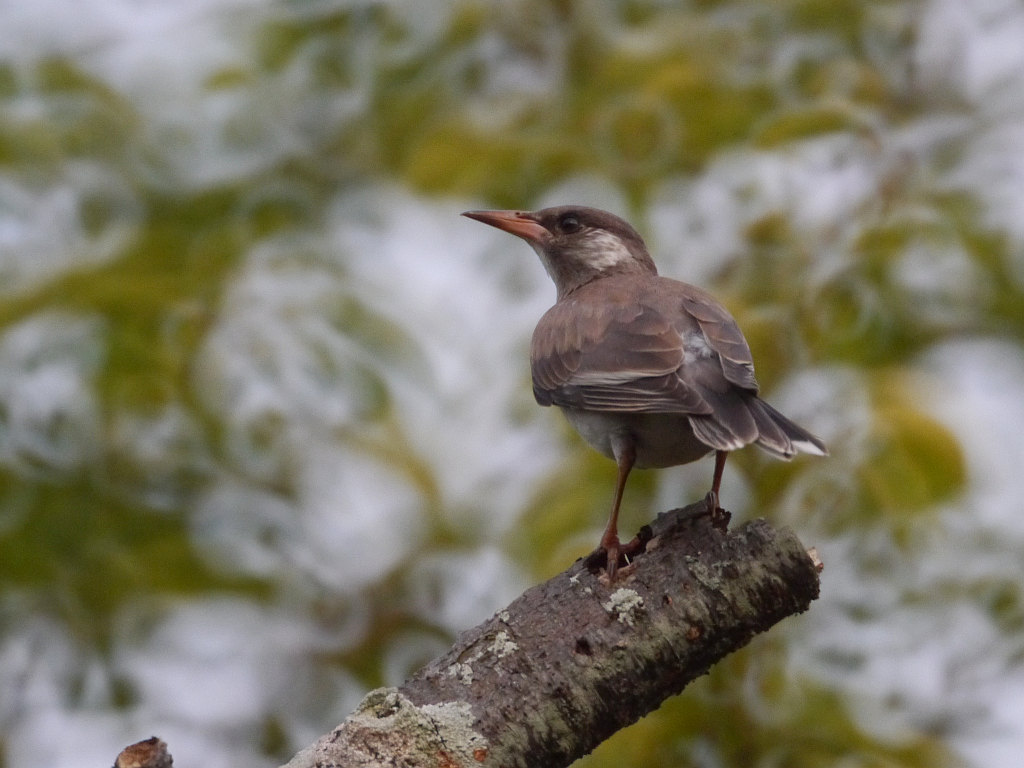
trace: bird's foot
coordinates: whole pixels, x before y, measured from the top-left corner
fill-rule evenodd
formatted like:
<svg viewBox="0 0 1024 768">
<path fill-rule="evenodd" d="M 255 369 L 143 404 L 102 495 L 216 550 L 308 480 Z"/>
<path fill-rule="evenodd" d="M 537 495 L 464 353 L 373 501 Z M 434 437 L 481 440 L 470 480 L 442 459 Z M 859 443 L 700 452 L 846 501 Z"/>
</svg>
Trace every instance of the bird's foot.
<svg viewBox="0 0 1024 768">
<path fill-rule="evenodd" d="M 645 552 L 648 543 L 653 537 L 653 531 L 649 525 L 643 525 L 634 538 L 621 547 L 620 554 L 626 558 L 627 560 Z"/>
<path fill-rule="evenodd" d="M 619 573 L 630 565 L 633 559 L 645 551 L 648 543 L 653 537 L 653 532 L 650 527 L 645 525 L 640 530 L 636 536 L 624 545 L 620 542 L 617 535 L 603 537 L 598 548 L 583 560 L 585 565 L 591 572 L 605 570 L 609 583 L 613 582 Z"/>
<path fill-rule="evenodd" d="M 731 512 L 720 507 L 718 494 L 712 490 L 706 495 L 705 500 L 706 513 L 709 517 L 712 525 L 716 529 L 724 532 L 728 529 L 728 525 L 731 519 Z"/>
</svg>

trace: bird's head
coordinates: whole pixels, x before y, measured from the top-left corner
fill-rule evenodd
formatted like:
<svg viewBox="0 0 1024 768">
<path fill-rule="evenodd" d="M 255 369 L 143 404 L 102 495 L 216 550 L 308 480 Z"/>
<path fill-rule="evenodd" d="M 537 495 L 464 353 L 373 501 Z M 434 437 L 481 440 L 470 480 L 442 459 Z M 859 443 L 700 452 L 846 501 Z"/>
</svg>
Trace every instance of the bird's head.
<svg viewBox="0 0 1024 768">
<path fill-rule="evenodd" d="M 547 208 L 532 212 L 503 210 L 491 211 L 467 211 L 463 215 L 490 225 L 522 238 L 534 248 L 555 283 L 560 299 L 580 286 L 600 277 L 628 273 L 657 274 L 656 268 L 641 237 L 632 226 L 622 219 L 603 210 L 580 206 L 571 205 Z"/>
</svg>

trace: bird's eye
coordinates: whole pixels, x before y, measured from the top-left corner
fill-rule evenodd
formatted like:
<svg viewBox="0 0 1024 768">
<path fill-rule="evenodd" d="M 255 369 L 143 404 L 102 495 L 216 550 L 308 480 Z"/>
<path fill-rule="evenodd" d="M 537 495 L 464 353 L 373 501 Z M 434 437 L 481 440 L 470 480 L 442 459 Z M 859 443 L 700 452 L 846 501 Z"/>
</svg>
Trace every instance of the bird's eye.
<svg viewBox="0 0 1024 768">
<path fill-rule="evenodd" d="M 561 232 L 567 234 L 571 234 L 577 232 L 581 227 L 580 221 L 576 215 L 572 214 L 564 214 L 559 220 L 558 225 Z"/>
</svg>

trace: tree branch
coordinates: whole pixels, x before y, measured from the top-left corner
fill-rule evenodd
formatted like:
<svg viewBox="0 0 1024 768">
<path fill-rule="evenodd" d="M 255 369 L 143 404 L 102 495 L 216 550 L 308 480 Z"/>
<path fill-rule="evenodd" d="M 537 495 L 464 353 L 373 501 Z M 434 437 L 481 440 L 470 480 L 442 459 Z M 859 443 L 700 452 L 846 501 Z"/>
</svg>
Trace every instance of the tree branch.
<svg viewBox="0 0 1024 768">
<path fill-rule="evenodd" d="M 612 734 L 651 711 L 718 661 L 785 617 L 805 610 L 818 594 L 818 563 L 788 529 L 776 530 L 761 519 L 728 534 L 712 526 L 702 503 L 661 515 L 651 526 L 647 549 L 609 585 L 602 571 L 582 560 L 552 579 L 527 591 L 504 610 L 459 637 L 452 648 L 399 687 L 373 690 L 345 722 L 292 759 L 285 768 L 362 768 L 372 766 L 418 766 L 519 768 L 561 768 L 587 753 Z"/>
</svg>

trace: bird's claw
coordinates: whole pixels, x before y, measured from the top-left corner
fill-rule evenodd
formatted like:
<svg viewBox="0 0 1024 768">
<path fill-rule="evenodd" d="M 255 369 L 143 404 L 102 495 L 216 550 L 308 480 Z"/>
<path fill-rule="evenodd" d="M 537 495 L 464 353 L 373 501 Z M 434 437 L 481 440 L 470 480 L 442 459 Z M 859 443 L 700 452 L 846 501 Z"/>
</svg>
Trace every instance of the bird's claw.
<svg viewBox="0 0 1024 768">
<path fill-rule="evenodd" d="M 712 490 L 706 495 L 705 500 L 706 513 L 709 517 L 713 528 L 725 532 L 731 519 L 731 512 L 720 507 L 718 494 Z"/>
<path fill-rule="evenodd" d="M 614 581 L 620 569 L 631 564 L 631 560 L 646 551 L 647 544 L 653 537 L 653 532 L 650 526 L 646 525 L 641 528 L 636 536 L 624 545 L 620 543 L 617 536 L 613 538 L 609 537 L 603 540 L 597 549 L 585 558 L 584 565 L 592 572 L 596 572 L 604 568 L 609 582 Z"/>
</svg>

